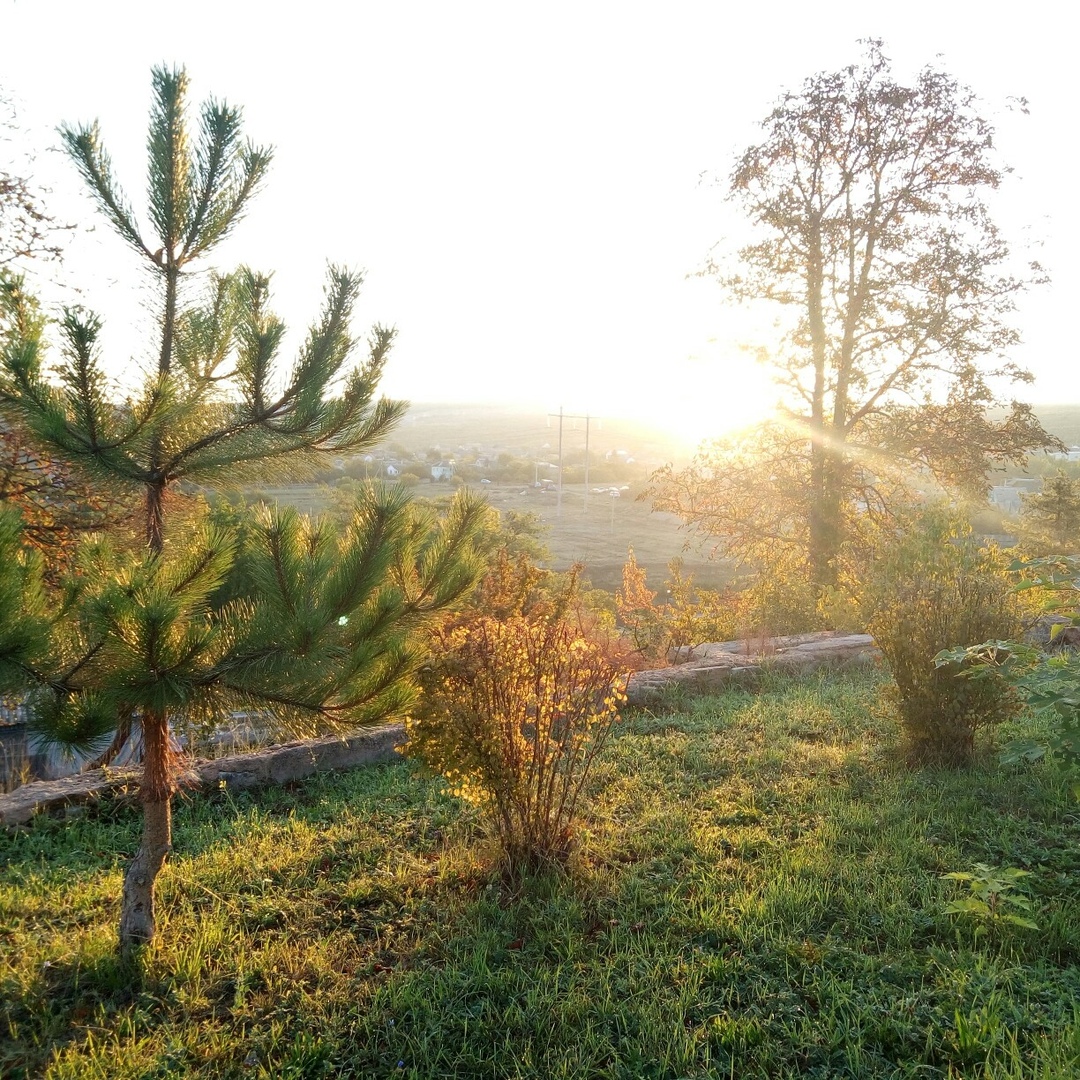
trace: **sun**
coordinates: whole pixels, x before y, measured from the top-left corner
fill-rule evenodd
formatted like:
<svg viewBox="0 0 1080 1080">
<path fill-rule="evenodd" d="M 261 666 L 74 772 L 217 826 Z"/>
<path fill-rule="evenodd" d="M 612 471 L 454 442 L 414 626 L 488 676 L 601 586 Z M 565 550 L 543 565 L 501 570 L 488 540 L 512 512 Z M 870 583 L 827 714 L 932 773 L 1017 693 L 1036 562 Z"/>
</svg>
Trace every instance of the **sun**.
<svg viewBox="0 0 1080 1080">
<path fill-rule="evenodd" d="M 626 414 L 662 430 L 683 450 L 690 451 L 706 440 L 723 436 L 761 421 L 772 411 L 776 398 L 776 389 L 767 370 L 757 363 L 751 355 L 737 348 L 710 341 L 680 362 L 669 365 L 662 379 L 629 388 L 622 408 Z"/>
</svg>

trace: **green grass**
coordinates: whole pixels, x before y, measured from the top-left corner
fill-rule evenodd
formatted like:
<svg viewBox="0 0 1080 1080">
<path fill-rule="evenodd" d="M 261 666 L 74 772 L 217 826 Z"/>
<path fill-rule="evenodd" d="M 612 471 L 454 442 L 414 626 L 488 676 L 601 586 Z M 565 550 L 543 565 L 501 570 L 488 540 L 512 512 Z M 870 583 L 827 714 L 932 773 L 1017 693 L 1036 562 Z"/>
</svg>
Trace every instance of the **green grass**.
<svg viewBox="0 0 1080 1080">
<path fill-rule="evenodd" d="M 530 880 L 512 896 L 488 867 L 476 819 L 402 765 L 372 768 L 253 796 L 180 799 L 176 819 L 176 854 L 161 880 L 161 935 L 140 960 L 126 967 L 114 956 L 116 901 L 122 863 L 137 841 L 137 817 L 121 805 L 69 823 L 45 820 L 0 842 L 0 1074 L 6 1077 L 510 1077 L 514 1078 L 1057 1077 L 1080 1076 L 1080 848 L 1080 810 L 1053 775 L 1042 769 L 1003 770 L 990 757 L 971 773 L 907 772 L 897 762 L 894 727 L 877 713 L 879 677 L 865 673 L 798 682 L 774 681 L 758 696 L 735 692 L 629 718 L 597 766 L 580 849 L 570 871 Z M 939 875 L 979 862 L 1028 868 L 1039 930 L 977 929 L 943 914 L 956 886 Z"/>
</svg>

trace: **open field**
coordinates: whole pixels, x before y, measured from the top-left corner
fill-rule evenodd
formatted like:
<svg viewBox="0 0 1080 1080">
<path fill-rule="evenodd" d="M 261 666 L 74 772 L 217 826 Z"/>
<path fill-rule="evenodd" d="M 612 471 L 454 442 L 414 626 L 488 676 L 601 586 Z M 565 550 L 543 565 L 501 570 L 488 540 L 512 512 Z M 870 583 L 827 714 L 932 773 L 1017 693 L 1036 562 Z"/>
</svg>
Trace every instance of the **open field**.
<svg viewBox="0 0 1080 1080">
<path fill-rule="evenodd" d="M 612 591 L 620 586 L 628 545 L 633 545 L 638 562 L 646 568 L 652 589 L 661 590 L 671 558 L 681 557 L 700 586 L 720 589 L 733 576 L 730 565 L 709 558 L 706 550 L 684 531 L 675 515 L 652 513 L 648 504 L 636 499 L 650 471 L 667 461 L 684 459 L 690 451 L 670 436 L 650 426 L 614 418 L 593 418 L 590 425 L 590 455 L 594 466 L 602 461 L 604 453 L 624 450 L 635 456 L 637 481 L 615 499 L 605 492 L 612 484 L 604 482 L 605 494 L 589 492 L 586 511 L 585 484 L 565 484 L 561 508 L 555 491 L 540 490 L 522 482 L 473 485 L 496 509 L 535 512 L 550 530 L 544 539 L 553 553 L 552 568 L 564 569 L 577 560 L 585 563 L 592 585 Z M 529 460 L 557 460 L 558 420 L 539 411 L 517 406 L 432 404 L 415 404 L 388 441 L 420 455 L 435 447 L 450 457 L 478 447 L 490 454 L 507 453 Z M 260 494 L 306 513 L 317 513 L 325 509 L 327 492 L 316 484 L 258 488 Z M 564 448 L 567 455 L 584 451 L 584 421 L 567 419 L 564 423 Z M 422 483 L 413 490 L 417 497 L 443 497 L 450 490 L 446 485 Z M 553 470 L 541 474 L 555 478 Z"/>
<path fill-rule="evenodd" d="M 0 837 L 0 1075 L 22 1078 L 379 1078 L 739 1078 L 745 1080 L 985 1077 L 995 1080 L 1080 1076 L 1080 806 L 1044 768 L 1004 770 L 990 757 L 970 773 L 908 772 L 895 762 L 895 727 L 877 712 L 882 677 L 865 672 L 768 685 L 759 697 L 739 692 L 628 718 L 596 767 L 580 848 L 567 875 L 552 873 L 509 893 L 486 863 L 475 817 L 403 765 L 372 768 L 256 795 L 178 799 L 174 858 L 162 878 L 162 933 L 139 961 L 126 966 L 114 957 L 116 904 L 123 861 L 137 844 L 138 817 L 120 804 L 73 822 L 38 820 L 29 831 Z M 940 875 L 981 862 L 1027 868 L 1037 930 L 959 922 L 943 910 L 958 888 Z"/>
<path fill-rule="evenodd" d="M 633 488 L 614 499 L 610 494 L 588 494 L 587 506 L 583 485 L 565 486 L 560 514 L 556 493 L 518 487 L 493 485 L 482 490 L 494 508 L 536 512 L 551 530 L 545 539 L 554 554 L 554 566 L 561 569 L 578 560 L 586 564 L 588 577 L 595 587 L 613 590 L 621 586 L 621 573 L 629 545 L 633 546 L 638 563 L 647 568 L 652 589 L 661 588 L 671 559 L 679 556 L 701 586 L 719 589 L 732 578 L 730 565 L 708 558 L 696 543 L 684 551 L 689 536 L 675 515 L 652 512 L 648 503 L 636 500 Z"/>
<path fill-rule="evenodd" d="M 515 485 L 493 484 L 473 487 L 499 511 L 513 510 L 536 513 L 550 530 L 543 538 L 553 555 L 552 567 L 563 570 L 576 560 L 586 563 L 588 577 L 594 586 L 612 591 L 621 586 L 621 569 L 626 560 L 628 545 L 633 545 L 638 562 L 647 568 L 650 586 L 657 591 L 664 582 L 669 560 L 679 556 L 700 586 L 719 589 L 731 579 L 732 567 L 722 561 L 709 559 L 698 544 L 684 551 L 685 542 L 690 538 L 675 515 L 652 512 L 648 504 L 635 499 L 633 489 L 621 493 L 618 498 L 590 492 L 586 509 L 583 485 L 567 485 L 564 489 L 561 510 L 556 492 Z M 306 513 L 318 513 L 326 508 L 327 490 L 316 485 L 297 485 L 289 487 L 259 488 L 260 494 Z M 449 491 L 446 485 L 422 484 L 413 489 L 417 497 L 444 495 Z"/>
<path fill-rule="evenodd" d="M 619 587 L 628 545 L 633 545 L 639 563 L 647 569 L 652 588 L 661 588 L 671 558 L 681 557 L 702 587 L 720 588 L 731 579 L 731 567 L 711 559 L 696 544 L 684 551 L 688 537 L 675 515 L 651 513 L 649 506 L 635 499 L 643 484 L 639 482 L 617 498 L 589 493 L 587 514 L 584 485 L 564 485 L 561 514 L 555 492 L 537 490 L 522 484 L 483 485 L 481 490 L 495 508 L 536 512 L 551 530 L 546 539 L 554 555 L 553 566 L 562 570 L 577 560 L 585 563 L 592 585 L 612 591 Z M 422 404 L 414 405 L 392 438 L 415 452 L 437 445 L 449 454 L 473 445 L 555 460 L 558 440 L 558 417 L 519 406 Z M 684 460 L 694 448 L 655 427 L 614 417 L 594 417 L 589 425 L 590 453 L 595 464 L 606 452 L 624 449 L 635 455 L 641 477 L 667 461 Z M 586 425 L 579 417 L 564 420 L 564 451 L 569 455 L 583 451 Z M 428 493 L 422 484 L 417 495 Z"/>
</svg>

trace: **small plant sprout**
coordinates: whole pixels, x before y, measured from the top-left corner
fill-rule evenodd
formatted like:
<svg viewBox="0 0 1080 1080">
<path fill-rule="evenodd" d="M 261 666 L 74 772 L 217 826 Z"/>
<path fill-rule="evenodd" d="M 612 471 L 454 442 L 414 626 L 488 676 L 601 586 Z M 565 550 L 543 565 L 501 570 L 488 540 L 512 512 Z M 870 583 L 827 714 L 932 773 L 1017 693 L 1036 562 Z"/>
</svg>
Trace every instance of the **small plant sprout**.
<svg viewBox="0 0 1080 1080">
<path fill-rule="evenodd" d="M 947 903 L 945 910 L 948 914 L 970 917 L 978 922 L 977 933 L 989 926 L 999 926 L 1006 923 L 1028 929 L 1038 929 L 1038 925 L 1027 915 L 1033 910 L 1031 901 L 1017 891 L 1020 879 L 1029 876 L 1029 871 L 1011 867 L 995 868 L 977 862 L 971 872 L 956 871 L 941 875 L 946 879 L 966 884 L 968 894 Z"/>
</svg>

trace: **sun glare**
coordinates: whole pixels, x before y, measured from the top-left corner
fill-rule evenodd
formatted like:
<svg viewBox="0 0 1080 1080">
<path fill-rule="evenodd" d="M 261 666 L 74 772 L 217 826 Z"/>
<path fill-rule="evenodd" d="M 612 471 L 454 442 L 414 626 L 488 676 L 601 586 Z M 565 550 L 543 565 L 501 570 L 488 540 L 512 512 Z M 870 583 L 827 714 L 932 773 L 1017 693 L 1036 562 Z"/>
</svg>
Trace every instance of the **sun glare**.
<svg viewBox="0 0 1080 1080">
<path fill-rule="evenodd" d="M 634 387 L 636 394 L 625 402 L 625 412 L 664 430 L 685 449 L 692 449 L 705 440 L 720 437 L 761 420 L 771 411 L 777 394 L 766 369 L 757 364 L 751 355 L 735 348 L 710 341 L 696 354 L 673 366 L 660 383 Z"/>
</svg>

